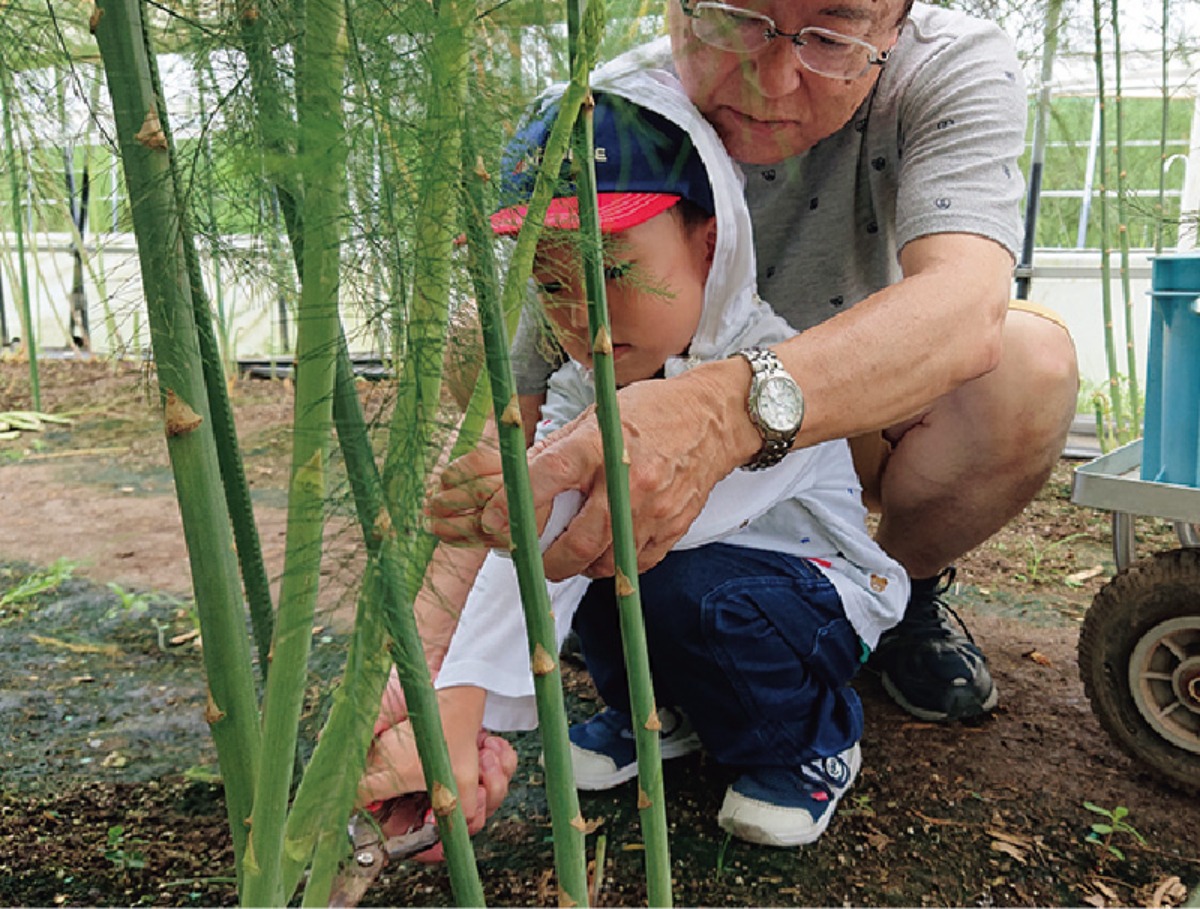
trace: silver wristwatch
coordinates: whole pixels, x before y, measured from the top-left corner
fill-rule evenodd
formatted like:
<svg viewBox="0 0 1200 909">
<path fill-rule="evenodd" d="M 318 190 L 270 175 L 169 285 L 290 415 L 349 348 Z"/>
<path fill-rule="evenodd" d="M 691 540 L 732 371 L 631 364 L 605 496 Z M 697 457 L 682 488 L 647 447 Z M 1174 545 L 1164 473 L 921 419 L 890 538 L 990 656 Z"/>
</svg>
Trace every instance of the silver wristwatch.
<svg viewBox="0 0 1200 909">
<path fill-rule="evenodd" d="M 765 348 L 751 347 L 737 351 L 733 356 L 741 356 L 748 362 L 753 372 L 747 403 L 747 409 L 750 419 L 761 435 L 763 443 L 761 449 L 743 468 L 747 470 L 765 469 L 779 463 L 789 451 L 803 421 L 805 405 L 802 391 L 774 353 Z"/>
</svg>

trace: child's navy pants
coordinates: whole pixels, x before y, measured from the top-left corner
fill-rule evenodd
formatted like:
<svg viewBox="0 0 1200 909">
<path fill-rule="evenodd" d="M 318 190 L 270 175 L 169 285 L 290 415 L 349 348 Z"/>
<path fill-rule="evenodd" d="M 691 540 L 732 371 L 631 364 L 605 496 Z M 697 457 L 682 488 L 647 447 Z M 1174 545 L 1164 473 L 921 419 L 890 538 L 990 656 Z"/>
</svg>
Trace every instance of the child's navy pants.
<svg viewBox="0 0 1200 909">
<path fill-rule="evenodd" d="M 863 724 L 861 702 L 848 684 L 861 664 L 863 649 L 832 584 L 809 559 L 715 542 L 693 550 L 675 551 L 639 578 L 657 704 L 684 710 L 712 758 L 735 768 L 767 766 L 790 767 L 844 750 L 861 737 Z M 582 643 L 585 662 L 606 704 L 629 713 L 629 699 L 613 580 L 594 581 L 580 605 L 573 623 Z"/>
</svg>

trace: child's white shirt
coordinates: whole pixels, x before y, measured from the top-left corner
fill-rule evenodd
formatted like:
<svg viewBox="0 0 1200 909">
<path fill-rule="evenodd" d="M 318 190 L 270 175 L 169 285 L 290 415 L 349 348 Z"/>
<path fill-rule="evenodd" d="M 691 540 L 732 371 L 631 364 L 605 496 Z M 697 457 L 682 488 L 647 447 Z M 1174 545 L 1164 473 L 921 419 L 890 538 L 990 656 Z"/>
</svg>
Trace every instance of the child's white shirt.
<svg viewBox="0 0 1200 909">
<path fill-rule="evenodd" d="M 840 439 L 792 452 L 773 468 L 753 472 L 736 470 L 716 485 L 700 515 L 674 549 L 694 548 L 714 542 L 786 553 L 813 560 L 839 592 L 846 615 L 865 644 L 873 649 L 881 633 L 900 621 L 908 596 L 908 578 L 903 569 L 877 546 L 868 533 L 861 489 L 846 442 Z M 796 333 L 754 294 L 754 253 L 740 175 L 714 131 L 693 106 L 673 76 L 660 70 L 598 72 L 592 87 L 619 94 L 678 123 L 692 138 L 712 180 L 717 219 L 717 246 L 706 289 L 704 309 L 687 357 L 668 360 L 665 374 L 673 376 L 700 362 L 723 358 L 745 347 L 778 343 Z M 496 730 L 533 729 L 537 721 L 528 645 L 515 570 L 507 554 L 489 553 L 471 590 L 437 679 L 437 688 L 473 685 L 488 691 L 483 725 Z M 551 377 L 537 435 L 542 436 L 568 423 L 594 400 L 591 371 L 570 360 Z M 590 580 L 580 576 L 547 585 L 559 646 Z M 580 498 L 576 491 L 560 495 L 552 523 L 565 524 Z"/>
</svg>

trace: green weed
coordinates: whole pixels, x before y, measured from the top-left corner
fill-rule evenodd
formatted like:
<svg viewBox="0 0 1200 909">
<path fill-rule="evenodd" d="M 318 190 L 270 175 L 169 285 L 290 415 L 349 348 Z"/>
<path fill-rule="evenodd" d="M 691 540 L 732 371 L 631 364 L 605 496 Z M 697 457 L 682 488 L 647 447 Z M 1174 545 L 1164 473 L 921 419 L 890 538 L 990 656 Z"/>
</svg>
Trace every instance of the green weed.
<svg viewBox="0 0 1200 909">
<path fill-rule="evenodd" d="M 119 603 L 108 612 L 110 617 L 120 612 L 124 612 L 136 618 L 145 615 L 151 606 L 158 602 L 160 598 L 156 594 L 143 592 L 128 591 L 115 582 L 110 582 L 107 586 L 112 593 L 118 598 Z"/>
<path fill-rule="evenodd" d="M 193 604 L 188 604 L 176 597 L 162 593 L 128 591 L 115 582 L 110 582 L 107 586 L 118 599 L 118 603 L 107 611 L 107 616 L 111 619 L 122 612 L 135 619 L 146 617 L 156 630 L 159 650 L 164 652 L 168 649 L 166 642 L 166 633 L 170 630 L 170 626 L 159 621 L 153 616 L 148 614 L 151 608 L 157 605 L 174 606 L 187 614 L 194 627 L 198 628 L 198 618 Z"/>
<path fill-rule="evenodd" d="M 715 875 L 718 880 L 723 876 L 725 869 L 725 859 L 728 848 L 733 838 L 731 833 L 727 833 L 718 848 L 716 860 L 716 866 Z"/>
<path fill-rule="evenodd" d="M 57 589 L 60 585 L 72 577 L 76 564 L 64 558 L 60 558 L 44 571 L 36 571 L 23 577 L 13 586 L 0 595 L 0 621 L 13 617 L 11 613 L 18 612 L 15 608 L 31 603 L 39 596 Z"/>
<path fill-rule="evenodd" d="M 874 817 L 876 812 L 872 805 L 872 796 L 869 794 L 855 794 L 848 797 L 848 803 L 841 814 L 852 816 Z"/>
<path fill-rule="evenodd" d="M 113 825 L 108 828 L 104 852 L 104 858 L 110 862 L 115 869 L 123 873 L 133 870 L 139 870 L 145 868 L 146 862 L 144 854 L 136 849 L 127 849 L 128 846 L 144 845 L 146 841 L 139 839 L 126 839 L 123 825 Z"/>
<path fill-rule="evenodd" d="M 1124 861 L 1125 855 L 1112 841 L 1115 836 L 1122 835 L 1135 839 L 1140 845 L 1145 845 L 1146 841 L 1140 832 L 1124 820 L 1129 814 L 1128 809 L 1120 805 L 1110 811 L 1086 800 L 1083 805 L 1088 810 L 1107 820 L 1095 822 L 1090 825 L 1090 831 L 1084 839 L 1088 842 L 1094 844 L 1120 861 Z"/>
<path fill-rule="evenodd" d="M 1018 580 L 1022 580 L 1032 584 L 1042 581 L 1042 569 L 1046 559 L 1056 550 L 1080 538 L 1085 538 L 1089 535 L 1080 531 L 1068 535 L 1062 538 L 1044 543 L 1031 539 L 1024 540 L 1026 550 L 1025 561 L 1025 573 L 1013 575 Z"/>
</svg>

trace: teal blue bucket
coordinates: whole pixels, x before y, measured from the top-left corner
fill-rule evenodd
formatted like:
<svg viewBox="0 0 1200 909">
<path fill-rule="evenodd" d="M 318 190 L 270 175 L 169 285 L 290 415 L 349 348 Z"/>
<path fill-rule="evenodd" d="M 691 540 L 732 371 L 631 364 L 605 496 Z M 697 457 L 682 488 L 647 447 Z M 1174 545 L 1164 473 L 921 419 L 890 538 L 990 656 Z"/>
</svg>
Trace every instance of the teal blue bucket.
<svg viewBox="0 0 1200 909">
<path fill-rule="evenodd" d="M 1141 476 L 1145 480 L 1200 488 L 1200 256 L 1199 252 L 1156 257 L 1152 263 L 1152 304 L 1147 365 L 1145 418 Z"/>
</svg>

